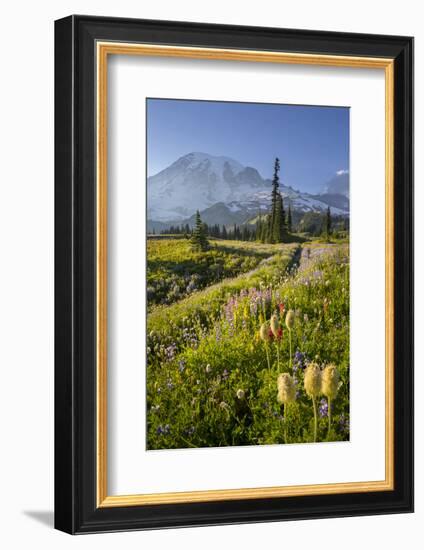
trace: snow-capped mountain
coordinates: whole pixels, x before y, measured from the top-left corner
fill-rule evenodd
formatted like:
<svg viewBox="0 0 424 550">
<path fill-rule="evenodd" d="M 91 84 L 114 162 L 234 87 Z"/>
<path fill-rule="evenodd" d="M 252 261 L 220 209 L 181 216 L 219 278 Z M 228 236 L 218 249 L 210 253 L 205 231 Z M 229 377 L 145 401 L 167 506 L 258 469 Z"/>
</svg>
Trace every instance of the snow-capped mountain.
<svg viewBox="0 0 424 550">
<path fill-rule="evenodd" d="M 153 220 L 164 221 L 183 219 L 192 215 L 197 209 L 203 210 L 219 202 L 229 203 L 233 201 L 245 201 L 253 197 L 256 193 L 270 187 L 268 183 L 262 179 L 257 170 L 251 167 L 245 167 L 236 161 L 228 157 L 217 157 L 202 153 L 191 153 L 180 158 L 168 167 L 157 174 L 147 179 L 148 218 Z"/>
<path fill-rule="evenodd" d="M 205 222 L 222 224 L 243 223 L 260 211 L 264 213 L 268 210 L 270 201 L 271 181 L 263 178 L 255 168 L 243 165 L 231 158 L 222 156 L 218 157 L 198 152 L 185 155 L 157 174 L 147 179 L 147 192 L 148 220 L 156 222 L 173 223 L 189 222 L 195 211 L 199 210 Z M 325 211 L 330 204 L 333 214 L 348 215 L 350 202 L 346 196 L 333 193 L 333 186 L 328 187 L 329 192 L 322 195 L 313 195 L 297 191 L 281 183 L 280 188 L 286 204 L 290 203 L 292 209 L 302 212 L 315 211 Z"/>
</svg>

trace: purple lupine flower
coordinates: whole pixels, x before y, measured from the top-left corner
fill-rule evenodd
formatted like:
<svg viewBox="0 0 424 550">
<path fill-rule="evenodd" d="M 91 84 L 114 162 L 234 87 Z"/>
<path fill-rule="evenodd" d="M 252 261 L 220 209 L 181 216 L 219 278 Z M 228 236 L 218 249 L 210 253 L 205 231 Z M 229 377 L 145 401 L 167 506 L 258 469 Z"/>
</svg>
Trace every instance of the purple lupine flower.
<svg viewBox="0 0 424 550">
<path fill-rule="evenodd" d="M 293 358 L 293 371 L 296 372 L 299 368 L 303 370 L 307 367 L 306 366 L 307 359 L 304 353 L 303 353 L 298 350 L 296 350 L 296 351 Z"/>
<path fill-rule="evenodd" d="M 169 346 L 165 348 L 165 354 L 166 358 L 168 361 L 172 361 L 175 356 L 177 349 L 177 347 L 175 343 L 173 343 L 169 345 Z"/>
<path fill-rule="evenodd" d="M 323 398 L 324 399 L 321 399 L 319 407 L 319 413 L 321 418 L 327 417 L 328 415 L 328 404 L 327 400 Z"/>
</svg>

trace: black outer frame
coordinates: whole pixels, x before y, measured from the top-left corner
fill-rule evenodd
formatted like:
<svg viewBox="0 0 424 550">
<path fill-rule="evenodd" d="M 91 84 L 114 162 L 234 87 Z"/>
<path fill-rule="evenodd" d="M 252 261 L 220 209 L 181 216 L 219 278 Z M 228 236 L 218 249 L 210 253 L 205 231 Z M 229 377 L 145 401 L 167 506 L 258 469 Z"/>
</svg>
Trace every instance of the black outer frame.
<svg viewBox="0 0 424 550">
<path fill-rule="evenodd" d="M 413 511 L 413 38 L 408 37 L 339 33 L 330 32 L 81 16 L 73 15 L 55 22 L 55 527 L 71 534 L 141 529 L 396 513 Z M 96 40 L 293 52 L 372 57 L 395 58 L 395 186 L 395 491 L 180 504 L 96 508 L 96 163 L 95 46 Z"/>
</svg>

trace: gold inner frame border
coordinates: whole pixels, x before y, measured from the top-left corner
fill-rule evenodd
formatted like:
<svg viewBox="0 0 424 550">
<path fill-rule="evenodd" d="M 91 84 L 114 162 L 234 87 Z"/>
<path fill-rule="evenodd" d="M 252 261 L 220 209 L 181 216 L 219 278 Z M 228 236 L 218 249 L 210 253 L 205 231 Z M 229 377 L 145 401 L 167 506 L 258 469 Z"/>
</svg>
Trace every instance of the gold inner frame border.
<svg viewBox="0 0 424 550">
<path fill-rule="evenodd" d="M 250 499 L 383 491 L 394 490 L 394 136 L 394 60 L 390 58 L 379 58 L 228 49 L 156 45 L 149 44 L 97 41 L 96 46 L 97 74 L 96 98 L 97 102 L 97 174 L 96 179 L 97 197 L 96 214 L 97 249 L 96 258 L 97 290 L 96 378 L 97 384 L 96 435 L 97 507 L 112 507 Z M 109 496 L 107 488 L 107 240 L 107 64 L 109 55 L 120 55 L 191 58 L 195 59 L 258 62 L 341 67 L 384 69 L 385 75 L 385 297 L 385 480 L 307 485 L 225 489 L 181 492 L 119 495 Z"/>
</svg>

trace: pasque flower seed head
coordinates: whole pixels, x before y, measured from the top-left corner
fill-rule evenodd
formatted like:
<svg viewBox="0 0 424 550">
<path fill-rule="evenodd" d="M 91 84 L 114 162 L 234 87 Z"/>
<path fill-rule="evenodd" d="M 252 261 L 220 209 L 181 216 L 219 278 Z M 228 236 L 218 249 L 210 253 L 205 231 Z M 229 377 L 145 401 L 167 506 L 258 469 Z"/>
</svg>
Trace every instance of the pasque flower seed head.
<svg viewBox="0 0 424 550">
<path fill-rule="evenodd" d="M 304 387 L 306 392 L 308 396 L 313 397 L 317 397 L 321 392 L 322 377 L 320 368 L 317 363 L 309 363 L 305 369 L 304 380 Z"/>
<path fill-rule="evenodd" d="M 270 325 L 273 336 L 277 338 L 279 329 L 279 325 L 278 318 L 276 314 L 274 314 L 271 316 Z"/>
<path fill-rule="evenodd" d="M 263 323 L 260 328 L 260 337 L 264 342 L 268 342 L 270 339 L 269 332 L 269 328 L 267 324 L 268 323 Z"/>
<path fill-rule="evenodd" d="M 337 395 L 340 385 L 340 376 L 338 371 L 335 365 L 330 364 L 325 367 L 322 373 L 322 394 L 331 399 L 334 399 Z"/>
<path fill-rule="evenodd" d="M 287 373 L 283 373 L 278 376 L 277 383 L 278 391 L 277 398 L 278 402 L 283 404 L 287 404 L 295 401 L 296 397 L 296 386 L 292 377 Z"/>
<path fill-rule="evenodd" d="M 291 309 L 287 312 L 285 322 L 288 329 L 291 330 L 293 329 L 295 320 L 295 312 Z"/>
</svg>

